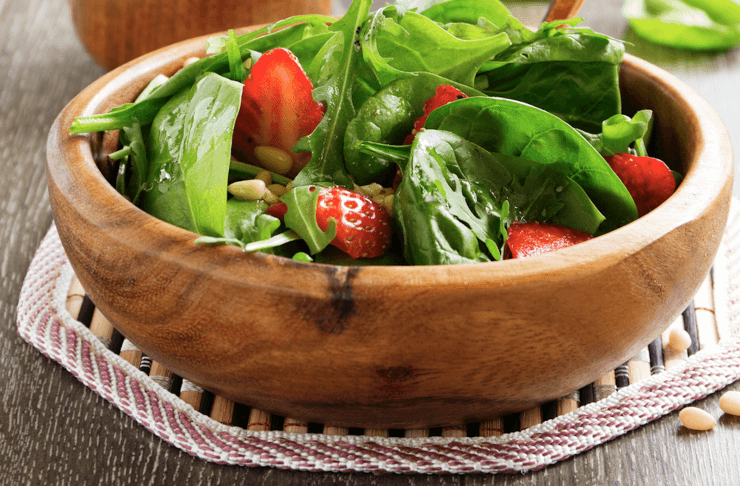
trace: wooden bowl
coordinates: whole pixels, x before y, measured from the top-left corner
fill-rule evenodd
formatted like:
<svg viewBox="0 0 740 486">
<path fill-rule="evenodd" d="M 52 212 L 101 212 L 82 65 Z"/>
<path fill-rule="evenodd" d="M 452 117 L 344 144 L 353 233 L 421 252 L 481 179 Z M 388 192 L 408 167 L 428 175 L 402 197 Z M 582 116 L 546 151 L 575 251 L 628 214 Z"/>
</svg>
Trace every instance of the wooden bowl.
<svg viewBox="0 0 740 486">
<path fill-rule="evenodd" d="M 433 427 L 489 418 L 558 398 L 592 381 L 633 356 L 664 330 L 691 300 L 711 266 L 726 224 L 732 191 L 733 157 L 727 130 L 710 106 L 677 78 L 633 56 L 626 56 L 621 75 L 626 111 L 644 107 L 654 110 L 657 118 L 653 151 L 686 176 L 674 195 L 659 208 L 625 227 L 577 246 L 532 258 L 480 264 L 420 267 L 345 267 L 303 263 L 263 254 L 247 254 L 232 246 L 206 247 L 193 244 L 196 235 L 153 218 L 122 198 L 100 173 L 109 171 L 106 154 L 115 149 L 117 134 L 69 135 L 73 117 L 104 112 L 131 99 L 158 73 L 173 74 L 187 57 L 204 54 L 205 37 L 162 49 L 119 68 L 90 85 L 63 110 L 52 126 L 47 148 L 49 193 L 58 231 L 73 268 L 95 304 L 123 335 L 172 371 L 219 395 L 265 410 L 303 420 L 341 426 L 392 428 Z"/>
</svg>

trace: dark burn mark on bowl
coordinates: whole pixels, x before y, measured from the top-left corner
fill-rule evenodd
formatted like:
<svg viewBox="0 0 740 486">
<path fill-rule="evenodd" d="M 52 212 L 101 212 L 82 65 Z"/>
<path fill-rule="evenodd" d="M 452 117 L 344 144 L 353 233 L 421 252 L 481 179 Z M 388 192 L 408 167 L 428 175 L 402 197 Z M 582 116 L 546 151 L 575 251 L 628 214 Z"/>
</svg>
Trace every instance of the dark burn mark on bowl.
<svg viewBox="0 0 740 486">
<path fill-rule="evenodd" d="M 329 307 L 322 310 L 321 314 L 317 317 L 317 326 L 323 331 L 331 334 L 338 335 L 343 333 L 346 327 L 345 319 L 354 312 L 355 306 L 352 289 L 352 282 L 360 271 L 360 267 L 347 267 L 327 266 L 325 271 L 329 281 L 329 287 L 331 294 L 331 298 Z"/>
<path fill-rule="evenodd" d="M 381 377 L 385 379 L 388 384 L 402 382 L 415 376 L 415 371 L 413 367 L 409 366 L 396 366 L 383 369 L 378 369 L 377 372 Z"/>
</svg>

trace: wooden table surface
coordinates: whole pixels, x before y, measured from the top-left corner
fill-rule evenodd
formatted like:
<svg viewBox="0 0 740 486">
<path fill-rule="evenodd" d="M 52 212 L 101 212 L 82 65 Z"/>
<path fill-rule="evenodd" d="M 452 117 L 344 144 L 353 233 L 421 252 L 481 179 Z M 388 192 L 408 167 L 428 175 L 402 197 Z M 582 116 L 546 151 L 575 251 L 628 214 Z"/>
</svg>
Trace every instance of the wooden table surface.
<svg viewBox="0 0 740 486">
<path fill-rule="evenodd" d="M 57 113 L 83 88 L 104 73 L 84 51 L 73 30 L 67 0 L 0 0 L 0 223 L 0 364 L 0 485 L 31 484 L 179 484 L 253 484 L 276 485 L 305 484 L 398 485 L 466 484 L 547 485 L 574 484 L 732 485 L 740 482 L 740 419 L 723 417 L 711 433 L 691 433 L 682 428 L 675 413 L 583 454 L 534 473 L 522 475 L 422 476 L 310 473 L 216 465 L 192 457 L 162 441 L 77 381 L 71 374 L 24 342 L 16 332 L 17 301 L 24 277 L 38 244 L 52 221 L 45 180 L 45 146 L 48 129 Z M 581 11 L 591 28 L 634 43 L 628 50 L 676 74 L 706 98 L 724 119 L 736 144 L 740 142 L 740 116 L 737 83 L 740 78 L 740 48 L 727 53 L 704 54 L 690 53 L 650 45 L 631 34 L 620 12 L 621 0 L 589 0 Z M 511 2 L 512 12 L 537 24 L 547 4 L 543 2 Z M 717 394 L 699 402 L 699 406 L 719 417 Z M 340 14 L 349 0 L 335 0 L 335 11 Z M 729 388 L 740 391 L 740 382 Z"/>
</svg>

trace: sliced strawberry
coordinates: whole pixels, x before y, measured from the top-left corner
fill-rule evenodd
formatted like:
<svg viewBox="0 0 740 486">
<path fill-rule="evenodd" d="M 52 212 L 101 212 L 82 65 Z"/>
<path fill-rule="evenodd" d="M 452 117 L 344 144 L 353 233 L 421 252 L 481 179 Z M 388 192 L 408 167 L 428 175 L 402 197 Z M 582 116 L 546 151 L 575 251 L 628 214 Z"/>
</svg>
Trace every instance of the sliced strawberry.
<svg viewBox="0 0 740 486">
<path fill-rule="evenodd" d="M 337 221 L 337 234 L 331 244 L 354 258 L 371 258 L 383 255 L 390 245 L 391 241 L 391 228 L 389 214 L 381 205 L 362 195 L 340 187 L 322 188 L 318 199 L 316 216 L 318 225 L 322 231 L 326 231 L 331 217 Z M 267 213 L 282 220 L 289 207 L 281 201 L 267 208 Z"/>
<path fill-rule="evenodd" d="M 426 101 L 423 108 L 424 114 L 415 121 L 413 131 L 404 139 L 404 144 L 408 145 L 413 142 L 416 133 L 423 128 L 427 118 L 433 110 L 458 99 L 467 98 L 467 95 L 466 95 L 456 88 L 450 85 L 441 85 L 436 88 L 435 96 L 434 96 Z"/>
<path fill-rule="evenodd" d="M 641 157 L 626 153 L 606 157 L 607 162 L 624 184 L 633 198 L 637 207 L 639 216 L 643 216 L 661 204 L 671 196 L 675 190 L 676 186 L 674 175 L 663 161 L 650 157 Z"/>
<path fill-rule="evenodd" d="M 506 248 L 509 258 L 521 258 L 540 254 L 571 246 L 584 241 L 591 239 L 592 235 L 554 223 L 543 223 L 533 222 L 523 223 L 515 222 L 508 228 Z"/>
<path fill-rule="evenodd" d="M 295 56 L 285 48 L 276 48 L 263 54 L 253 66 L 248 77 L 244 82 L 241 104 L 234 130 L 233 149 L 235 156 L 256 165 L 260 165 L 253 152 L 256 146 L 270 146 L 280 148 L 292 155 L 293 167 L 287 175 L 293 178 L 311 158 L 310 152 L 292 153 L 292 148 L 299 139 L 312 133 L 321 120 L 325 109 L 322 103 L 314 101 L 312 94 L 313 86 Z"/>
</svg>

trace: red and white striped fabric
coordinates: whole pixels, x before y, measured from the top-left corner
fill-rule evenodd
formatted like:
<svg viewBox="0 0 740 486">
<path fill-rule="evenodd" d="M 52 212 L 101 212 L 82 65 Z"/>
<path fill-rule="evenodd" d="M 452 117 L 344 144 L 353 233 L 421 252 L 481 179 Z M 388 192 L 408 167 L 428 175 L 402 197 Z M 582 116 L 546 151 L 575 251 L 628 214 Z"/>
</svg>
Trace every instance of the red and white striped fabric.
<svg viewBox="0 0 740 486">
<path fill-rule="evenodd" d="M 53 225 L 36 253 L 23 285 L 18 309 L 18 328 L 21 336 L 44 354 L 58 362 L 86 385 L 165 441 L 195 456 L 217 463 L 315 471 L 433 473 L 503 472 L 536 470 L 592 448 L 719 390 L 740 378 L 740 215 L 735 203 L 715 267 L 715 309 L 718 322 L 722 322 L 719 346 L 701 351 L 676 367 L 618 391 L 605 399 L 582 407 L 571 413 L 519 432 L 491 438 L 384 438 L 360 436 L 332 436 L 278 432 L 255 432 L 221 424 L 200 413 L 105 347 L 86 327 L 75 320 L 65 309 L 67 293 L 73 273 Z"/>
</svg>

